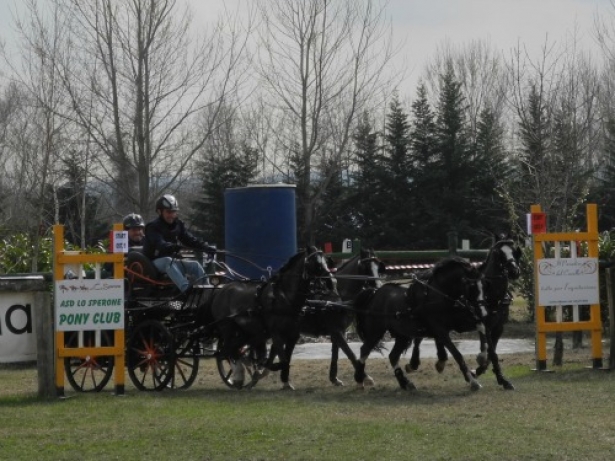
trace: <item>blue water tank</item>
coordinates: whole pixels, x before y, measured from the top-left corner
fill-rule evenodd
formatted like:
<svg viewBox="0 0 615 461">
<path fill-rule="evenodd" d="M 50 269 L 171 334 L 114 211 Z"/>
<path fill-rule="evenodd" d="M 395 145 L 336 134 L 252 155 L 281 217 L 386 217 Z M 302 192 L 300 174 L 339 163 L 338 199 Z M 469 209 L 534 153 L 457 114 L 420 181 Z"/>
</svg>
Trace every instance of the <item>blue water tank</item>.
<svg viewBox="0 0 615 461">
<path fill-rule="evenodd" d="M 275 273 L 291 256 L 297 253 L 297 234 L 295 186 L 286 184 L 267 184 L 236 188 L 225 189 L 225 238 L 226 262 L 233 270 L 252 279 L 269 278 L 268 267 Z"/>
</svg>

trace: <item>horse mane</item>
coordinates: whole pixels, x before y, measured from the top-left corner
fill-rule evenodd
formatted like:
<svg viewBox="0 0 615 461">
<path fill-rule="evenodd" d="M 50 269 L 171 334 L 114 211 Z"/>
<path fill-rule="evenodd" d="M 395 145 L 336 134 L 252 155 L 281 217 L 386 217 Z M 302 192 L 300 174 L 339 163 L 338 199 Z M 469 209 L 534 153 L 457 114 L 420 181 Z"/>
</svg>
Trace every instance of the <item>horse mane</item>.
<svg viewBox="0 0 615 461">
<path fill-rule="evenodd" d="M 362 259 L 370 256 L 370 252 L 371 254 L 370 250 L 362 249 L 361 249 L 359 253 L 355 255 L 351 258 L 343 262 L 340 266 L 336 268 L 336 271 L 339 271 L 347 266 L 358 258 Z"/>
<path fill-rule="evenodd" d="M 280 275 L 286 272 L 295 265 L 298 260 L 305 257 L 305 253 L 311 254 L 316 252 L 319 250 L 314 246 L 309 246 L 307 249 L 303 250 L 290 257 L 288 261 L 277 271 L 276 275 Z"/>
<path fill-rule="evenodd" d="M 477 270 L 467 259 L 459 256 L 450 256 L 445 258 L 438 261 L 434 266 L 431 273 L 432 278 L 441 272 L 456 266 L 461 266 L 466 273 L 476 274 L 478 278 Z"/>
<path fill-rule="evenodd" d="M 276 275 L 280 275 L 288 271 L 291 267 L 295 265 L 296 261 L 303 257 L 303 252 L 299 252 L 288 259 L 288 261 L 282 266 L 280 268 L 277 272 Z"/>
</svg>

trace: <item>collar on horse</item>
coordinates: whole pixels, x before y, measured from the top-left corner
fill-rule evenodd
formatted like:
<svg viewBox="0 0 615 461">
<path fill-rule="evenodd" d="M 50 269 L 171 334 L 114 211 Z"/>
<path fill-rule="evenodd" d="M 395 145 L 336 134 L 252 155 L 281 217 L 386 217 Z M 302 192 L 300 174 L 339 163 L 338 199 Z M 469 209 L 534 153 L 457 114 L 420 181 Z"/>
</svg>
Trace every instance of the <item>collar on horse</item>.
<svg viewBox="0 0 615 461">
<path fill-rule="evenodd" d="M 438 294 L 452 303 L 453 306 L 467 310 L 475 319 L 479 320 L 482 316 L 480 313 L 481 307 L 485 305 L 485 301 L 481 300 L 477 302 L 477 305 L 473 305 L 463 294 L 458 298 L 454 298 L 429 284 L 429 279 L 422 279 L 413 274 L 411 275 L 412 281 L 420 284 L 425 289 Z M 468 278 L 464 277 L 462 280 L 467 285 Z M 408 311 L 412 311 L 412 307 L 407 303 Z"/>
</svg>

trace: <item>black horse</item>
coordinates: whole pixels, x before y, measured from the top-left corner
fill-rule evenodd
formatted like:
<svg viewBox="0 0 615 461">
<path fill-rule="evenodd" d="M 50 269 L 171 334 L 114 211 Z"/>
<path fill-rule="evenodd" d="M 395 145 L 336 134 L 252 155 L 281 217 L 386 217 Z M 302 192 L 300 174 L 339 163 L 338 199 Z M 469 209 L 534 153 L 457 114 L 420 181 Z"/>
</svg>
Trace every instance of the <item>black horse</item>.
<svg viewBox="0 0 615 461">
<path fill-rule="evenodd" d="M 338 268 L 334 272 L 337 283 L 337 290 L 342 301 L 341 305 L 330 303 L 321 307 L 307 307 L 306 315 L 301 318 L 300 333 L 315 336 L 330 336 L 332 353 L 329 372 L 329 378 L 332 384 L 343 387 L 343 383 L 337 376 L 337 365 L 340 347 L 356 369 L 357 365 L 356 355 L 349 347 L 345 338 L 345 333 L 355 318 L 354 311 L 354 302 L 363 290 L 374 290 L 382 285 L 381 275 L 384 274 L 384 265 L 376 256 L 372 249 L 361 249 L 359 253 L 346 261 Z"/>
<path fill-rule="evenodd" d="M 355 299 L 363 290 L 374 289 L 383 284 L 379 276 L 384 273 L 384 264 L 379 261 L 373 250 L 363 250 L 345 262 L 338 268 L 333 270 L 336 280 L 337 291 L 332 291 L 315 281 L 310 292 L 310 299 L 306 303 L 295 325 L 288 325 L 289 329 L 295 328 L 299 334 L 316 337 L 321 336 L 329 336 L 331 340 L 331 358 L 329 376 L 331 383 L 337 386 L 344 386 L 343 382 L 337 377 L 339 354 L 340 348 L 357 370 L 357 358 L 345 339 L 345 333 L 355 318 L 353 304 Z"/>
<path fill-rule="evenodd" d="M 498 241 L 491 247 L 486 259 L 479 267 L 483 282 L 485 309 L 481 316 L 495 353 L 497 344 L 503 333 L 504 325 L 508 320 L 509 308 L 512 298 L 509 287 L 509 281 L 517 279 L 520 275 L 519 261 L 522 255 L 522 251 L 509 236 L 500 235 Z M 485 334 L 479 331 L 481 351 L 477 357 L 478 367 L 475 372 L 476 376 L 483 374 L 488 368 L 490 361 L 488 355 L 488 339 Z M 423 338 L 415 338 L 411 359 L 405 371 L 412 371 L 417 370 L 420 364 L 420 344 Z M 437 371 L 442 373 L 448 356 L 442 344 L 436 343 L 438 360 L 436 364 Z M 505 389 L 514 389 L 512 384 Z"/>
<path fill-rule="evenodd" d="M 471 389 L 476 390 L 481 387 L 467 366 L 462 356 L 450 338 L 450 331 L 466 331 L 485 328 L 481 321 L 480 311 L 484 306 L 482 282 L 480 272 L 465 259 L 456 257 L 449 257 L 437 263 L 427 281 L 416 280 L 407 288 L 394 284 L 385 284 L 371 296 L 366 294 L 357 301 L 357 330 L 363 342 L 359 363 L 363 366 L 355 374 L 355 379 L 359 385 L 363 384 L 366 376 L 364 370 L 365 363 L 370 353 L 381 340 L 388 330 L 395 339 L 395 344 L 388 356 L 401 389 L 415 389 L 414 384 L 407 378 L 399 364 L 399 357 L 409 346 L 414 337 L 433 337 L 453 355 L 466 381 L 470 383 Z M 494 369 L 499 369 L 496 356 L 489 350 L 490 357 L 494 364 Z"/>
<path fill-rule="evenodd" d="M 249 345 L 256 353 L 256 359 L 266 370 L 281 371 L 281 380 L 285 388 L 292 388 L 289 380 L 290 360 L 299 335 L 298 325 L 300 315 L 311 292 L 317 287 L 322 291 L 335 292 L 334 282 L 321 251 L 312 246 L 293 256 L 271 279 L 263 283 L 248 281 L 230 282 L 219 290 L 212 301 L 211 314 L 216 325 L 219 344 L 219 354 L 230 359 L 233 370 L 233 382 L 236 387 L 242 387 L 244 380 L 244 369 L 240 359 L 242 346 Z M 253 374 L 250 388 L 267 372 L 258 370 Z M 268 358 L 266 345 L 270 338 L 272 342 Z M 279 356 L 279 362 L 274 364 L 273 359 Z M 339 297 L 333 297 L 336 302 L 340 301 Z"/>
</svg>

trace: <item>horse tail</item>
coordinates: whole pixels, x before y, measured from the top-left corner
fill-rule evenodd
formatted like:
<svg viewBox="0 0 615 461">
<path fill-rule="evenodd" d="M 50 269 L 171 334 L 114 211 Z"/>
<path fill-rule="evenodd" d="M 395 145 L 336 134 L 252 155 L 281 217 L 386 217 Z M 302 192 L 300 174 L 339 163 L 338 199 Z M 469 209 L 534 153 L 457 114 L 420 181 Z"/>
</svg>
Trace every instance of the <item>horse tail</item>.
<svg viewBox="0 0 615 461">
<path fill-rule="evenodd" d="M 358 294 L 354 301 L 354 308 L 356 312 L 356 318 L 355 323 L 356 333 L 363 342 L 365 339 L 365 324 L 367 320 L 366 317 L 365 312 L 374 296 L 376 289 L 372 288 L 363 290 Z"/>
</svg>

